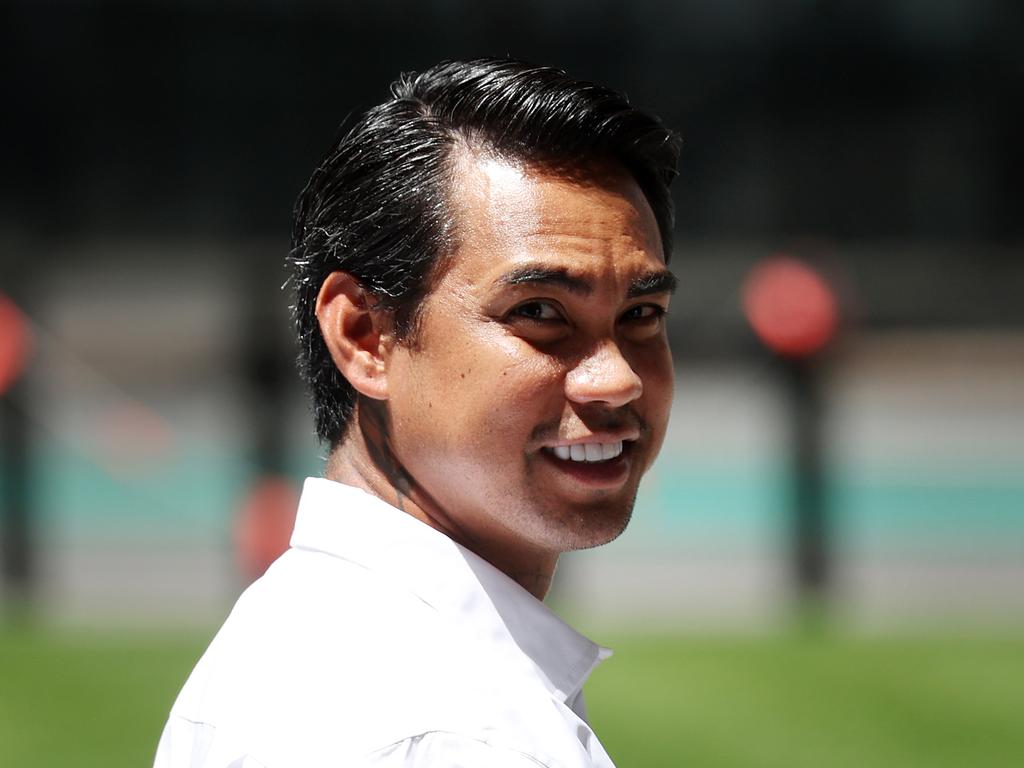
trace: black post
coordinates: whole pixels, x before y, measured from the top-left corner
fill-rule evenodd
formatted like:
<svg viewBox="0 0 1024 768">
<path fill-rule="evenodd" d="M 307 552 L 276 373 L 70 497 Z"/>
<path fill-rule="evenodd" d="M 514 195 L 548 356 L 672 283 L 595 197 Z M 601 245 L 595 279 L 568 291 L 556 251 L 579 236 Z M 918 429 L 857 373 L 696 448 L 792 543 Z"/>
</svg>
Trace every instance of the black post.
<svg viewBox="0 0 1024 768">
<path fill-rule="evenodd" d="M 264 265 L 263 269 L 253 270 L 254 276 L 248 292 L 245 313 L 247 320 L 244 337 L 243 379 L 246 392 L 246 403 L 252 431 L 251 443 L 252 449 L 251 458 L 256 477 L 284 475 L 287 467 L 287 418 L 286 407 L 290 381 L 289 376 L 290 350 L 281 344 L 283 329 L 279 326 L 283 318 L 277 308 L 285 301 L 285 297 L 277 288 L 281 281 L 279 272 Z"/>
<path fill-rule="evenodd" d="M 819 607 L 829 587 L 830 569 L 829 525 L 823 454 L 822 394 L 820 380 L 820 360 L 813 356 L 785 359 L 783 363 L 790 406 L 792 430 L 792 495 L 795 576 L 799 593 L 805 607 Z"/>
<path fill-rule="evenodd" d="M 16 602 L 24 602 L 29 597 L 34 567 L 31 530 L 29 475 L 29 426 L 23 398 L 25 385 L 16 382 L 0 398 L 0 465 L 3 469 L 3 498 L 0 507 L 0 569 L 5 593 Z"/>
<path fill-rule="evenodd" d="M 25 617 L 30 607 L 34 583 L 35 569 L 31 475 L 31 436 L 28 391 L 24 378 L 19 378 L 19 368 L 25 361 L 13 360 L 14 369 L 6 373 L 14 377 L 0 393 L 0 497 L 0 594 L 3 598 L 4 613 L 10 618 L 17 620 Z M 17 302 L 19 294 L 14 288 L 25 283 L 24 276 L 10 264 L 0 263 L 0 274 L 6 278 L 3 282 L 6 295 Z M 16 358 L 21 343 L 17 337 L 29 331 L 15 321 L 14 326 L 5 329 L 8 337 L 0 342 L 14 345 Z"/>
<path fill-rule="evenodd" d="M 29 388 L 24 375 L 29 359 L 19 359 L 19 347 L 31 344 L 27 322 L 21 324 L 16 317 L 6 329 L 7 338 L 0 338 L 0 343 L 12 344 L 14 349 L 13 369 L 7 371 L 6 387 L 0 390 L 0 599 L 0 617 L 17 621 L 29 618 L 37 573 L 34 507 L 33 503 L 31 402 Z M 16 255 L 18 249 L 7 248 L 0 250 L 0 297 L 14 302 L 14 313 L 24 312 L 26 287 L 31 285 L 31 267 Z M 22 348 L 20 352 L 31 358 L 31 349 Z"/>
</svg>

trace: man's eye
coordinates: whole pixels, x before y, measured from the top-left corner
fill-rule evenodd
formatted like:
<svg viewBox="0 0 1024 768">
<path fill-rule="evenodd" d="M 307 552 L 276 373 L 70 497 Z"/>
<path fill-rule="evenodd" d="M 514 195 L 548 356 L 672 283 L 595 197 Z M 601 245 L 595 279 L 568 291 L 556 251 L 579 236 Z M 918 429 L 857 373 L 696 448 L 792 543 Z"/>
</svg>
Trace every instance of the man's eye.
<svg viewBox="0 0 1024 768">
<path fill-rule="evenodd" d="M 533 301 L 521 305 L 512 310 L 511 315 L 539 321 L 553 321 L 562 319 L 562 315 L 554 305 L 549 302 L 537 301 Z"/>
<path fill-rule="evenodd" d="M 644 304 L 632 308 L 623 315 L 623 319 L 627 321 L 634 321 L 649 322 L 662 318 L 666 313 L 665 308 L 655 304 Z"/>
</svg>

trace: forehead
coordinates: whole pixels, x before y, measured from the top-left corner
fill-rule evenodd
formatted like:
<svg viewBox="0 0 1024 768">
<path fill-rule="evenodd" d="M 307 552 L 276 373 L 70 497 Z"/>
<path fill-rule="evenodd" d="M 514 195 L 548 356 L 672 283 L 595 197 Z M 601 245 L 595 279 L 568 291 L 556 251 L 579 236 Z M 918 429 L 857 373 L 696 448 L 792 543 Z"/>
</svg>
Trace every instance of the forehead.
<svg viewBox="0 0 1024 768">
<path fill-rule="evenodd" d="M 639 186 L 626 171 L 612 164 L 594 164 L 571 175 L 465 151 L 456 158 L 451 197 L 458 241 L 449 265 L 449 272 L 470 282 L 485 282 L 526 263 L 538 263 L 595 278 L 630 278 L 641 272 L 665 269 L 662 247 L 656 220 Z"/>
</svg>

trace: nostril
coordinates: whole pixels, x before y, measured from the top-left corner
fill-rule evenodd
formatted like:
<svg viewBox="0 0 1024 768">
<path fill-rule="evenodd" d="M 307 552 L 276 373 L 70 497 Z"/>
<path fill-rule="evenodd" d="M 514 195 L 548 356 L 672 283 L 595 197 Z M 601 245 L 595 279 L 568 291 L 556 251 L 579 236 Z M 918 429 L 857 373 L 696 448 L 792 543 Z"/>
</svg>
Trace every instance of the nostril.
<svg viewBox="0 0 1024 768">
<path fill-rule="evenodd" d="M 582 360 L 566 377 L 566 394 L 569 399 L 576 402 L 605 402 L 616 406 L 624 404 L 638 398 L 642 393 L 642 380 L 615 344 L 608 344 Z"/>
</svg>

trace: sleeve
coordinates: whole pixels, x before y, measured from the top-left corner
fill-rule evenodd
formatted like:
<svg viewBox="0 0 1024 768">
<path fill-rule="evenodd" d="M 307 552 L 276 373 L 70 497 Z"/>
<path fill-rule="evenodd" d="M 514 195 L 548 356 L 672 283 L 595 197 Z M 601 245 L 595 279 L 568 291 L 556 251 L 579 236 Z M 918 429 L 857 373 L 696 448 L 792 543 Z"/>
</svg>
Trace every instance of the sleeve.
<svg viewBox="0 0 1024 768">
<path fill-rule="evenodd" d="M 562 768 L 543 758 L 512 749 L 493 745 L 475 738 L 445 731 L 433 731 L 397 742 L 371 754 L 361 766 L 367 768 Z"/>
</svg>

